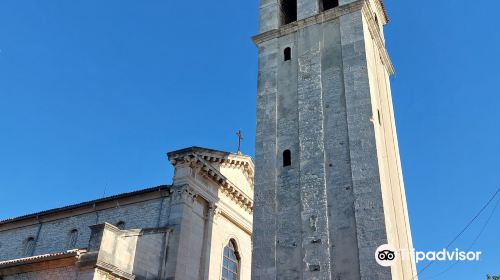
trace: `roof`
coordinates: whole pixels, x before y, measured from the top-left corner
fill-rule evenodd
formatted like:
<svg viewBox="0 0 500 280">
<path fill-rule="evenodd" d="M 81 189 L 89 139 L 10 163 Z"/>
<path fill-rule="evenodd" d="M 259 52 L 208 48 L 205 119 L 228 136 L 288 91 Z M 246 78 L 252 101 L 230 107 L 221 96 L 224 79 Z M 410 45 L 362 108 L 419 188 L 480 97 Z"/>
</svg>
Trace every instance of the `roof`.
<svg viewBox="0 0 500 280">
<path fill-rule="evenodd" d="M 201 153 L 206 152 L 215 154 L 221 157 L 230 157 L 228 156 L 234 157 L 238 157 L 248 159 L 253 162 L 251 157 L 247 155 L 240 154 L 224 151 L 213 149 L 195 146 L 191 146 L 193 147 L 190 147 L 174 151 L 168 153 L 166 154 L 170 157 L 173 155 L 190 153 L 195 152 Z"/>
<path fill-rule="evenodd" d="M 0 220 L 0 225 L 31 218 L 35 218 L 40 216 L 52 214 L 60 212 L 65 211 L 76 209 L 81 207 L 90 206 L 95 204 L 114 200 L 129 197 L 138 195 L 152 192 L 165 190 L 171 187 L 168 185 L 161 185 L 154 187 L 140 190 L 116 195 L 94 200 L 84 202 L 80 203 L 52 209 L 39 212 L 16 217 L 3 220 Z"/>
<path fill-rule="evenodd" d="M 193 146 L 191 147 L 185 148 L 173 151 L 167 153 L 167 155 L 177 154 L 189 152 L 200 151 L 206 151 L 210 152 L 219 153 L 226 155 L 230 155 L 231 153 L 229 152 L 213 149 L 195 146 Z"/>
<path fill-rule="evenodd" d="M 177 158 L 178 160 L 190 154 L 197 154 L 206 160 L 210 162 L 219 163 L 225 163 L 239 165 L 245 167 L 245 171 L 248 172 L 248 175 L 253 178 L 254 174 L 254 164 L 253 160 L 250 156 L 246 155 L 233 153 L 217 150 L 194 146 L 192 147 L 186 148 L 179 150 L 174 151 L 167 153 L 167 155 L 172 164 L 175 166 Z"/>
<path fill-rule="evenodd" d="M 62 207 L 29 214 L 17 217 L 0 220 L 0 226 L 14 222 L 35 218 L 43 216 L 76 209 L 101 203 L 148 193 L 166 190 L 170 188 L 170 185 L 162 185 L 154 187 L 135 191 L 102 198 Z M 217 150 L 193 146 L 193 147 L 182 149 L 168 153 L 169 157 L 175 155 L 195 152 L 200 153 L 206 152 L 218 155 L 218 157 L 225 158 L 231 157 L 248 163 L 247 166 L 252 174 L 253 176 L 253 162 L 251 157 Z"/>
<path fill-rule="evenodd" d="M 69 257 L 75 257 L 81 255 L 81 254 L 86 252 L 86 250 L 76 249 L 74 250 L 70 250 L 68 251 L 49 254 L 35 256 L 17 259 L 0 262 L 0 269 L 17 265 L 27 264 L 39 262 L 44 261 L 64 258 Z"/>
</svg>

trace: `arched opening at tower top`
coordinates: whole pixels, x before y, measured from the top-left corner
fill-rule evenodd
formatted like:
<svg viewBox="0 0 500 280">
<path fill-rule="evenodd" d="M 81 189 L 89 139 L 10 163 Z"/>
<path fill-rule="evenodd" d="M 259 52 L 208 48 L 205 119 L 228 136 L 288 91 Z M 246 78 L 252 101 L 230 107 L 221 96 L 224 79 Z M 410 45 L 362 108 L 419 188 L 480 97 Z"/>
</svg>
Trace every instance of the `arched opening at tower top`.
<svg viewBox="0 0 500 280">
<path fill-rule="evenodd" d="M 322 6 L 322 10 L 325 11 L 339 6 L 339 0 L 321 0 Z"/>
<path fill-rule="evenodd" d="M 283 25 L 288 24 L 297 20 L 297 0 L 281 0 L 281 21 Z"/>
</svg>

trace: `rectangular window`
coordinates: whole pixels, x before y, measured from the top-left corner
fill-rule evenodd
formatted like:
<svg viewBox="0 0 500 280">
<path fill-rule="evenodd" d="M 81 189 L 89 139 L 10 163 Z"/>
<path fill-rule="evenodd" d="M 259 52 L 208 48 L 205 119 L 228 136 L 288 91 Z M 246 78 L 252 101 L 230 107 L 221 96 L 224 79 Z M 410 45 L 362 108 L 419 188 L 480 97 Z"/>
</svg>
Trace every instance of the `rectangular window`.
<svg viewBox="0 0 500 280">
<path fill-rule="evenodd" d="M 285 25 L 296 21 L 297 19 L 297 0 L 281 0 L 281 14 L 282 24 Z"/>
<path fill-rule="evenodd" d="M 339 0 L 321 0 L 322 8 L 323 11 L 325 11 L 339 6 Z"/>
</svg>

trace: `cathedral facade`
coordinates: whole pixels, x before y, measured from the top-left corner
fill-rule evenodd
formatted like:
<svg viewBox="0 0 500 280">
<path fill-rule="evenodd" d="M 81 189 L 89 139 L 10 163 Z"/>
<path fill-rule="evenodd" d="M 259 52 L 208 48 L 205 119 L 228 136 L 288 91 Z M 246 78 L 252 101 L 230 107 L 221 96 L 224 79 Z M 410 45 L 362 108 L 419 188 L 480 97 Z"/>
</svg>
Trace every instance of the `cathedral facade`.
<svg viewBox="0 0 500 280">
<path fill-rule="evenodd" d="M 196 147 L 170 152 L 168 157 L 175 169 L 173 183 L 169 186 L 160 186 L 24 216 L 0 222 L 0 279 L 7 280 L 28 279 L 45 280 L 156 279 L 250 279 L 251 261 L 251 246 L 254 166 L 251 157 Z"/>
</svg>

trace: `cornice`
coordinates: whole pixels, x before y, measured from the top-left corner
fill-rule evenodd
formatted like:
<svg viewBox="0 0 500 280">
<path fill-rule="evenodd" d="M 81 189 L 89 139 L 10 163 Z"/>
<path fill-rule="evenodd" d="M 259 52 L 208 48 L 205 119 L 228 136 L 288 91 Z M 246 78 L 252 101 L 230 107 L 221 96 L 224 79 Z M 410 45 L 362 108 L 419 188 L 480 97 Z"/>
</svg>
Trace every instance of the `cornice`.
<svg viewBox="0 0 500 280">
<path fill-rule="evenodd" d="M 386 24 L 389 23 L 390 19 L 388 15 L 387 10 L 386 8 L 383 0 L 376 0 L 376 3 L 378 7 L 382 12 L 383 13 L 385 18 L 385 22 Z"/>
<path fill-rule="evenodd" d="M 363 15 L 367 19 L 369 31 L 377 46 L 383 63 L 384 64 L 389 75 L 393 75 L 395 72 L 394 67 L 386 50 L 384 41 L 379 27 L 376 23 L 373 17 L 373 13 L 367 0 L 360 0 L 344 5 L 338 7 L 313 16 L 285 25 L 277 29 L 271 30 L 257 35 L 252 38 L 255 44 L 258 46 L 267 41 L 281 37 L 292 33 L 309 26 L 317 24 L 325 23 L 356 11 L 362 11 Z M 379 0 L 375 1 L 380 5 L 384 5 Z"/>
<path fill-rule="evenodd" d="M 232 154 L 227 158 L 214 156 L 211 154 L 205 153 L 196 153 L 209 163 L 215 163 L 219 164 L 224 167 L 228 167 L 237 169 L 241 169 L 245 172 L 243 172 L 252 185 L 254 184 L 254 166 L 252 161 L 248 159 L 249 157 Z"/>
<path fill-rule="evenodd" d="M 222 210 L 220 212 L 220 215 L 226 219 L 234 224 L 249 235 L 252 235 L 252 224 L 242 222 L 247 220 L 240 218 L 234 216 L 230 214 L 230 211 Z"/>
<path fill-rule="evenodd" d="M 367 19 L 368 27 L 370 33 L 379 51 L 380 57 L 389 75 L 395 74 L 395 70 L 384 43 L 381 32 L 380 27 L 376 22 L 373 16 L 373 12 L 367 2 L 363 5 L 362 10 L 363 16 Z"/>
<path fill-rule="evenodd" d="M 237 168 L 243 168 L 247 170 L 246 174 L 251 177 L 253 183 L 253 163 L 249 157 L 225 153 L 223 152 L 194 147 L 167 154 L 170 161 L 174 166 L 185 164 L 189 164 L 191 168 L 197 172 L 202 176 L 214 182 L 219 187 L 219 191 L 228 197 L 248 213 L 252 213 L 253 209 L 253 198 L 249 196 L 220 172 L 220 171 L 211 164 L 216 163 L 222 166 L 229 166 Z"/>
<path fill-rule="evenodd" d="M 254 177 L 254 164 L 251 157 L 210 149 L 198 147 L 192 147 L 168 153 L 168 157 L 172 165 L 176 165 L 177 163 L 182 162 L 184 156 L 191 154 L 196 154 L 201 157 L 208 162 L 212 163 L 216 163 L 226 167 L 239 168 L 243 170 L 245 175 L 253 185 Z"/>
<path fill-rule="evenodd" d="M 135 275 L 129 273 L 124 271 L 113 265 L 103 261 L 97 259 L 96 263 L 96 267 L 120 279 L 133 280 L 135 279 Z"/>
<path fill-rule="evenodd" d="M 216 183 L 220 191 L 234 201 L 242 208 L 249 213 L 252 213 L 253 209 L 253 198 L 250 197 L 233 183 L 229 180 L 207 160 L 205 160 L 205 157 L 196 153 L 192 153 L 188 154 L 184 154 L 180 157 L 171 158 L 172 163 L 174 166 L 180 164 L 189 164 L 191 168 L 195 170 L 204 177 Z"/>
<path fill-rule="evenodd" d="M 252 213 L 253 209 L 253 199 L 240 189 L 206 161 L 198 155 L 194 155 L 193 161 L 200 167 L 199 171 L 200 170 L 206 178 L 210 179 L 218 184 L 221 188 L 221 192 L 230 198 L 238 204 L 242 208 L 249 213 Z"/>
<path fill-rule="evenodd" d="M 359 0 L 354 2 L 331 9 L 304 19 L 300 20 L 284 25 L 277 29 L 275 29 L 256 35 L 252 38 L 255 44 L 259 45 L 264 42 L 273 39 L 284 36 L 297 31 L 306 27 L 317 24 L 325 23 L 338 18 L 344 15 L 357 11 L 361 10 L 366 0 Z"/>
</svg>

